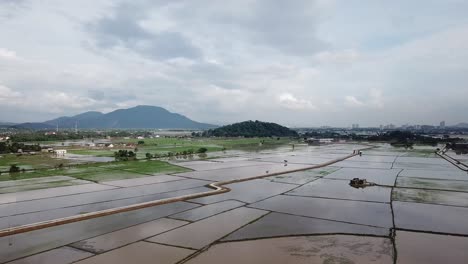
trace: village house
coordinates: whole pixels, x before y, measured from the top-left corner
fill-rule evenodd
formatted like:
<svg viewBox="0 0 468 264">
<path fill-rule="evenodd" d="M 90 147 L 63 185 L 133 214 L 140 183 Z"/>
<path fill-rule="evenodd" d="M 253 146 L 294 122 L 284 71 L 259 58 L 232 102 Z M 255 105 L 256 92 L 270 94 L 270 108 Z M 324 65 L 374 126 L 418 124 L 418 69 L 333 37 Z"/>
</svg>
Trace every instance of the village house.
<svg viewBox="0 0 468 264">
<path fill-rule="evenodd" d="M 54 151 L 54 154 L 58 156 L 64 156 L 67 152 L 67 150 L 65 149 L 58 149 Z"/>
</svg>

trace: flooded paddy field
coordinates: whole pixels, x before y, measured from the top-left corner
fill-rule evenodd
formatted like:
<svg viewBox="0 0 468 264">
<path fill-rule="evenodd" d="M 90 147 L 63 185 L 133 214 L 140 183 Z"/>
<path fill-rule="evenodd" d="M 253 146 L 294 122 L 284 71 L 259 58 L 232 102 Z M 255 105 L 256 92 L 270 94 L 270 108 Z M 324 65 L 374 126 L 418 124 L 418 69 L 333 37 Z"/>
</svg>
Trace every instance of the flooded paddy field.
<svg viewBox="0 0 468 264">
<path fill-rule="evenodd" d="M 83 167 L 67 170 L 61 175 L 45 175 L 40 178 L 0 182 L 0 225 L 1 229 L 166 198 L 208 191 L 207 183 L 254 177 L 260 178 L 228 184 L 230 192 L 135 210 L 18 234 L 0 237 L 0 263 L 155 263 L 226 263 L 468 263 L 468 174 L 443 159 L 431 154 L 428 148 L 409 150 L 391 148 L 387 145 L 363 151 L 363 156 L 356 156 L 321 167 L 313 167 L 352 154 L 354 150 L 369 147 L 361 144 L 337 144 L 322 146 L 280 146 L 276 148 L 251 151 L 239 150 L 212 152 L 218 154 L 207 160 L 172 160 L 170 166 L 176 166 L 182 170 L 161 173 L 156 166 L 146 162 L 112 163 L 95 168 Z M 362 188 L 351 187 L 348 182 L 354 178 L 365 178 L 370 184 Z M 51 185 L 48 189 L 33 190 L 34 185 Z"/>
</svg>

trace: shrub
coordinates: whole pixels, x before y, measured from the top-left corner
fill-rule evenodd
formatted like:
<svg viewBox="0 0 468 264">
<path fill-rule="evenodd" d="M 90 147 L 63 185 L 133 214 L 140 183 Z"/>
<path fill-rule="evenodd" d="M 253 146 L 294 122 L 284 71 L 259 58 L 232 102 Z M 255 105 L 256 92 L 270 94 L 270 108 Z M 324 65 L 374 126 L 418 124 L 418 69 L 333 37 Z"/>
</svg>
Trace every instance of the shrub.
<svg viewBox="0 0 468 264">
<path fill-rule="evenodd" d="M 14 164 L 10 166 L 9 172 L 12 173 L 16 173 L 20 172 L 20 170 L 19 166 L 18 166 L 15 164 Z"/>
<path fill-rule="evenodd" d="M 197 152 L 198 153 L 205 153 L 209 150 L 207 148 L 203 147 L 202 147 L 198 149 Z"/>
</svg>

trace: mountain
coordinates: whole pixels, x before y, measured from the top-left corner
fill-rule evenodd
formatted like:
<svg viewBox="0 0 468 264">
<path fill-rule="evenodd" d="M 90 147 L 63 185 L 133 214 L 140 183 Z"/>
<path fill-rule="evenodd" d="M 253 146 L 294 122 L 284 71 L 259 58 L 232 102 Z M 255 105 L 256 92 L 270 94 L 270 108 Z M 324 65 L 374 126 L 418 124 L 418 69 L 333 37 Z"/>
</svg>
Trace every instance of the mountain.
<svg viewBox="0 0 468 264">
<path fill-rule="evenodd" d="M 207 136 L 230 137 L 237 137 L 241 136 L 246 137 L 268 137 L 273 136 L 282 137 L 286 136 L 287 137 L 291 136 L 293 137 L 298 136 L 297 132 L 290 129 L 286 127 L 279 125 L 275 123 L 262 122 L 257 120 L 258 121 L 246 121 L 225 126 L 214 129 L 207 130 L 204 134 Z"/>
<path fill-rule="evenodd" d="M 6 128 L 10 127 L 17 124 L 10 122 L 1 122 L 0 120 L 0 128 Z"/>
<path fill-rule="evenodd" d="M 85 128 L 86 127 L 81 125 L 86 125 L 90 120 L 97 119 L 103 116 L 104 114 L 100 112 L 94 111 L 90 111 L 84 113 L 69 117 L 66 116 L 57 118 L 52 120 L 46 121 L 43 123 L 48 124 L 53 126 L 57 126 L 57 123 L 60 127 L 67 128 L 74 128 L 76 124 L 77 126 Z"/>
<path fill-rule="evenodd" d="M 35 122 L 28 122 L 26 123 L 16 124 L 8 127 L 11 127 L 9 128 L 26 129 L 32 129 L 36 130 L 43 129 L 52 129 L 56 127 L 45 123 Z"/>
<path fill-rule="evenodd" d="M 468 128 L 468 123 L 460 123 L 458 124 L 453 126 L 453 127 L 460 128 Z"/>
<path fill-rule="evenodd" d="M 181 129 L 202 129 L 213 128 L 217 126 L 197 122 L 177 113 L 172 113 L 163 108 L 155 106 L 140 105 L 129 109 L 119 109 L 106 114 L 98 112 L 92 111 L 69 117 L 61 117 L 43 122 L 44 126 L 56 127 L 58 123 L 59 128 L 74 128 L 76 124 L 77 127 L 82 129 L 99 128 L 140 128 Z M 22 127 L 32 124 L 37 127 L 37 123 L 27 123 L 18 125 Z"/>
</svg>

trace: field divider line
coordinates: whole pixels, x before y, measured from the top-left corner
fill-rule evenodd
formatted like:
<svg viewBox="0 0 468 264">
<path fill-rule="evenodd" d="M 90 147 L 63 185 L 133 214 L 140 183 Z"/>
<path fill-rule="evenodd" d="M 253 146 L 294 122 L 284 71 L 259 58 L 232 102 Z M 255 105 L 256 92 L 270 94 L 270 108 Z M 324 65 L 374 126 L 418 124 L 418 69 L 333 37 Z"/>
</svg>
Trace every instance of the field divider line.
<svg viewBox="0 0 468 264">
<path fill-rule="evenodd" d="M 444 150 L 436 151 L 436 154 L 444 159 L 461 170 L 468 172 L 468 165 L 467 165 L 452 157 L 444 153 L 448 150 L 446 148 L 442 149 Z"/>
<path fill-rule="evenodd" d="M 29 232 L 46 228 L 72 223 L 91 219 L 115 214 L 132 211 L 155 206 L 167 204 L 189 200 L 203 197 L 225 193 L 226 193 L 232 190 L 224 185 L 242 182 L 274 176 L 290 173 L 298 172 L 328 166 L 355 156 L 359 155 L 360 151 L 367 150 L 376 147 L 374 146 L 370 146 L 362 149 L 355 150 L 352 154 L 320 164 L 298 169 L 267 174 L 253 177 L 216 182 L 207 185 L 205 186 L 214 190 L 204 192 L 157 200 L 109 209 L 61 218 L 8 228 L 0 230 L 0 237 L 2 237 Z"/>
</svg>

